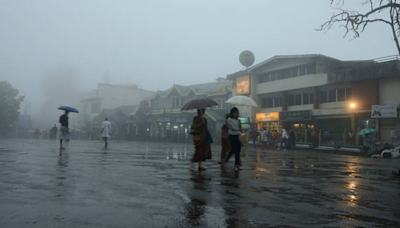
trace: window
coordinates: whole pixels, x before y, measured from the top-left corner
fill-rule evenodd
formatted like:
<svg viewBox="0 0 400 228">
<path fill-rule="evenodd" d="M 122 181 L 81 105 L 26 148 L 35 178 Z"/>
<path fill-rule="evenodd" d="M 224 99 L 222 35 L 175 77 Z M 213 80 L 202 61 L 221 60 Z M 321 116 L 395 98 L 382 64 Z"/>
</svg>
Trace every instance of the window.
<svg viewBox="0 0 400 228">
<path fill-rule="evenodd" d="M 327 103 L 328 101 L 327 91 L 320 91 L 320 103 Z"/>
<path fill-rule="evenodd" d="M 294 102 L 295 98 L 294 95 L 289 95 L 288 98 L 288 102 L 289 100 L 288 105 L 291 106 L 295 105 L 295 100 Z"/>
<path fill-rule="evenodd" d="M 300 66 L 299 69 L 299 76 L 305 75 L 306 74 L 305 69 L 306 71 L 305 66 Z"/>
<path fill-rule="evenodd" d="M 284 76 L 285 80 L 286 78 L 290 78 L 291 76 L 291 69 L 285 69 L 284 72 Z"/>
<path fill-rule="evenodd" d="M 283 97 L 278 96 L 280 97 L 274 97 L 274 98 L 273 101 L 274 99 L 274 103 L 273 107 L 281 107 L 281 98 Z"/>
<path fill-rule="evenodd" d="M 270 80 L 271 74 L 272 73 L 268 73 L 264 75 L 264 82 L 268 82 L 272 80 Z"/>
<path fill-rule="evenodd" d="M 277 74 L 277 80 L 281 80 L 284 79 L 284 75 L 282 70 L 276 72 Z"/>
<path fill-rule="evenodd" d="M 273 81 L 277 80 L 277 72 L 272 72 L 271 75 L 271 81 Z"/>
<path fill-rule="evenodd" d="M 295 105 L 302 105 L 302 95 L 301 94 L 297 94 L 296 96 L 295 94 Z"/>
<path fill-rule="evenodd" d="M 352 89 L 348 88 L 345 90 L 346 96 L 346 101 L 352 100 L 351 99 L 351 90 Z"/>
<path fill-rule="evenodd" d="M 293 68 L 291 70 L 291 77 L 295 77 L 299 76 L 299 68 L 297 67 Z"/>
<path fill-rule="evenodd" d="M 316 70 L 315 68 L 315 64 L 310 64 L 306 66 L 306 74 L 315 74 Z"/>
<path fill-rule="evenodd" d="M 309 93 L 305 93 L 301 96 L 303 96 L 303 104 L 306 105 L 306 104 L 310 104 L 309 95 Z"/>
<path fill-rule="evenodd" d="M 268 103 L 267 98 L 262 98 L 261 103 L 262 101 L 262 108 L 267 108 L 268 107 Z"/>
<path fill-rule="evenodd" d="M 269 108 L 274 107 L 273 104 L 273 98 L 272 97 L 268 97 L 267 100 L 267 107 Z"/>
<path fill-rule="evenodd" d="M 345 99 L 346 97 L 346 90 L 344 89 L 338 89 L 337 92 L 337 100 L 338 102 L 343 101 L 347 100 Z"/>
<path fill-rule="evenodd" d="M 336 102 L 336 89 L 334 90 L 330 90 L 328 93 L 328 102 Z"/>
</svg>

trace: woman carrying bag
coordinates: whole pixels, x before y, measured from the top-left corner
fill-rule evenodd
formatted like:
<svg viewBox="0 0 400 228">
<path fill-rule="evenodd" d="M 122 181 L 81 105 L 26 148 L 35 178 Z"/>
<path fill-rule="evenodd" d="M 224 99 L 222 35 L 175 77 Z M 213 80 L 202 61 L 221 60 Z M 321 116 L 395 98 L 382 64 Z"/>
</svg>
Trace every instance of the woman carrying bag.
<svg viewBox="0 0 400 228">
<path fill-rule="evenodd" d="M 232 155 L 235 154 L 235 170 L 241 170 L 240 162 L 240 158 L 241 144 L 239 140 L 239 136 L 241 135 L 241 131 L 242 131 L 240 120 L 238 119 L 239 113 L 238 109 L 235 107 L 233 108 L 232 108 L 230 112 L 230 116 L 227 121 L 228 128 L 229 140 L 231 146 L 231 150 L 227 157 L 226 156 L 225 162 L 227 162 Z"/>
</svg>

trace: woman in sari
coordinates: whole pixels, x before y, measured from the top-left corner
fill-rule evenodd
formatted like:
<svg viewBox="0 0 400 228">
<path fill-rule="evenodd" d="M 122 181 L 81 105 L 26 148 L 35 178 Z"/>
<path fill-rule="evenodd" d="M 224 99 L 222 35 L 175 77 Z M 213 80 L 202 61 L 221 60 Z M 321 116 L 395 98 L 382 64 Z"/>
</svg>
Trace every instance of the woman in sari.
<svg viewBox="0 0 400 228">
<path fill-rule="evenodd" d="M 191 128 L 191 133 L 193 136 L 193 140 L 195 148 L 195 152 L 192 159 L 190 160 L 193 162 L 198 162 L 198 169 L 201 170 L 205 170 L 205 169 L 201 164 L 201 162 L 205 161 L 207 159 L 211 159 L 212 156 L 211 151 L 210 143 L 212 140 L 207 128 L 207 121 L 203 116 L 205 112 L 205 109 L 198 109 L 197 111 L 198 115 L 193 118 L 193 120 Z"/>
</svg>

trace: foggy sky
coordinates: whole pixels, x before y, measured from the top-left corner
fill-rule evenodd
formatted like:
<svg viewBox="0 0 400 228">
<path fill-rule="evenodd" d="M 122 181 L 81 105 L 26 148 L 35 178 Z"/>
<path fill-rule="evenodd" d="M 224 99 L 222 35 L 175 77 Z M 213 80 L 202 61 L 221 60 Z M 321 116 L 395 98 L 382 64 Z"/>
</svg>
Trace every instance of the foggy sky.
<svg viewBox="0 0 400 228">
<path fill-rule="evenodd" d="M 150 90 L 166 89 L 174 83 L 185 85 L 212 81 L 242 68 L 237 58 L 242 50 L 251 50 L 255 55 L 257 63 L 276 55 L 301 54 L 322 54 L 343 60 L 370 59 L 397 54 L 390 31 L 385 25 L 370 25 L 359 39 L 351 40 L 352 36 L 343 38 L 344 30 L 338 26 L 327 33 L 314 31 L 334 13 L 330 5 L 330 0 L 290 0 L 286 1 L 274 0 L 204 0 L 200 1 L 178 0 L 148 0 L 144 1 L 126 0 L 111 1 L 101 0 L 73 0 L 63 1 L 41 0 L 0 0 L 0 81 L 7 80 L 30 100 L 31 107 L 43 107 L 37 104 L 43 99 L 42 91 L 43 78 L 49 70 L 66 65 L 74 70 L 79 76 L 76 83 L 80 90 L 86 91 L 96 88 L 97 83 L 104 82 L 103 77 L 108 71 L 111 77 L 111 83 L 124 83 L 128 81 Z M 53 87 L 62 87 L 64 78 L 61 78 Z"/>
</svg>

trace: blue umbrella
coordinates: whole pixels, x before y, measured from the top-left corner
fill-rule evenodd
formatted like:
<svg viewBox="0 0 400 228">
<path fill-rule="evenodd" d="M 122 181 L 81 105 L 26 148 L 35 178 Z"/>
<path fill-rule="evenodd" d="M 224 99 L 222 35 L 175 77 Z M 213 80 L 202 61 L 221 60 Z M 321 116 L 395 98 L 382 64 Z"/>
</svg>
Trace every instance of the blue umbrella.
<svg viewBox="0 0 400 228">
<path fill-rule="evenodd" d="M 62 106 L 57 109 L 73 112 L 78 113 L 80 112 L 76 109 L 68 106 Z"/>
</svg>

